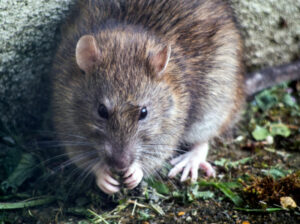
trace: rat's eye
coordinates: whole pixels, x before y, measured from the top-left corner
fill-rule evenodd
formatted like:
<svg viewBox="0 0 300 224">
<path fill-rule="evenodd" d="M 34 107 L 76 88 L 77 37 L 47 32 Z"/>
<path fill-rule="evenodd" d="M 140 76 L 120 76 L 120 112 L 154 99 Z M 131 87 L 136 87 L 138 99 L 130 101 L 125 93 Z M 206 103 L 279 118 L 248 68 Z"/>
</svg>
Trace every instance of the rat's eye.
<svg viewBox="0 0 300 224">
<path fill-rule="evenodd" d="M 109 115 L 106 107 L 104 106 L 106 105 L 100 104 L 98 108 L 98 112 L 99 116 L 105 119 L 108 119 Z"/>
<path fill-rule="evenodd" d="M 140 113 L 139 120 L 142 120 L 146 118 L 147 114 L 147 109 L 148 108 L 144 107 L 140 110 Z"/>
</svg>

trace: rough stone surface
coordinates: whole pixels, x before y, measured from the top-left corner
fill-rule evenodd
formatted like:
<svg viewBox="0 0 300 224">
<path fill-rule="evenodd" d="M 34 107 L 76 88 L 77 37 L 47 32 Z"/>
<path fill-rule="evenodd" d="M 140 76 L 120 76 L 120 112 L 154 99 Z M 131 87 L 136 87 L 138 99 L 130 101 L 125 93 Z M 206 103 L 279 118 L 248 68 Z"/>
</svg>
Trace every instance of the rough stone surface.
<svg viewBox="0 0 300 224">
<path fill-rule="evenodd" d="M 0 113 L 1 122 L 10 128 L 13 132 L 17 129 L 22 129 L 31 127 L 42 119 L 41 112 L 45 110 L 47 102 L 47 89 L 44 83 L 47 79 L 46 77 L 55 48 L 56 33 L 58 25 L 63 19 L 72 1 L 70 0 L 0 0 Z"/>
<path fill-rule="evenodd" d="M 277 65 L 289 62 L 300 58 L 300 0 L 231 0 L 232 4 L 237 16 L 238 21 L 241 26 L 243 35 L 245 40 L 245 63 L 250 68 L 260 68 L 260 67 Z"/>
<path fill-rule="evenodd" d="M 59 24 L 63 21 L 70 7 L 74 0 L 0 0 L 0 125 L 4 123 L 15 131 L 16 128 L 20 130 L 31 127 L 41 121 L 43 111 L 47 108 L 49 95 L 47 85 L 47 77 L 56 44 Z M 300 0 L 231 0 L 239 22 L 241 25 L 242 33 L 245 38 L 245 45 L 246 49 L 245 60 L 248 68 L 258 68 L 269 65 L 280 64 L 294 60 L 300 57 Z"/>
</svg>

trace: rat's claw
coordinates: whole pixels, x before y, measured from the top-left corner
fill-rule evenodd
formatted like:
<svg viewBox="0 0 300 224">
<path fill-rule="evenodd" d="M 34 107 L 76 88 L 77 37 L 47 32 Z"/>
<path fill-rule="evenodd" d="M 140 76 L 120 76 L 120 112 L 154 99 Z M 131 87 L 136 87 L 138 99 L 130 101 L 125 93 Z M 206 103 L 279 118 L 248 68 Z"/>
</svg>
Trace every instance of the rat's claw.
<svg viewBox="0 0 300 224">
<path fill-rule="evenodd" d="M 213 168 L 206 160 L 206 158 L 208 150 L 208 144 L 206 143 L 204 144 L 195 145 L 193 149 L 190 151 L 171 160 L 171 165 L 175 165 L 170 171 L 168 175 L 168 176 L 172 178 L 182 171 L 182 175 L 180 181 L 182 182 L 187 180 L 189 176 L 190 175 L 192 183 L 196 181 L 198 177 L 198 169 L 200 168 L 205 171 L 206 175 L 209 176 L 215 176 L 215 172 Z"/>
<path fill-rule="evenodd" d="M 186 166 L 184 167 L 180 181 L 183 182 L 187 180 L 192 167 L 192 164 L 186 164 Z"/>
<path fill-rule="evenodd" d="M 170 171 L 168 175 L 168 176 L 172 178 L 176 176 L 176 175 L 182 171 L 186 164 L 185 160 L 181 160 L 183 161 L 177 160 L 180 161 L 178 164 L 174 163 L 172 163 L 174 161 L 171 161 L 172 166 L 173 165 L 175 165 Z M 176 160 L 178 158 L 177 156 Z M 181 157 L 180 155 L 179 157 Z"/>
<path fill-rule="evenodd" d="M 103 169 L 99 169 L 95 172 L 96 178 L 96 182 L 99 188 L 104 192 L 108 194 L 113 194 L 119 191 L 120 190 L 119 186 L 118 188 L 119 182 L 113 178 L 112 179 L 110 172 L 105 168 L 101 168 Z"/>
<path fill-rule="evenodd" d="M 201 163 L 200 164 L 200 168 L 205 171 L 206 175 L 206 176 L 211 177 L 215 177 L 216 175 L 216 173 L 214 169 L 211 165 L 211 164 L 206 161 L 205 161 Z"/>
<path fill-rule="evenodd" d="M 141 181 L 143 177 L 143 172 L 140 166 L 136 163 L 134 163 L 134 164 L 130 166 L 126 173 L 125 173 L 123 177 L 125 178 L 125 179 L 124 183 L 126 184 L 128 189 L 132 189 L 136 187 Z"/>
</svg>

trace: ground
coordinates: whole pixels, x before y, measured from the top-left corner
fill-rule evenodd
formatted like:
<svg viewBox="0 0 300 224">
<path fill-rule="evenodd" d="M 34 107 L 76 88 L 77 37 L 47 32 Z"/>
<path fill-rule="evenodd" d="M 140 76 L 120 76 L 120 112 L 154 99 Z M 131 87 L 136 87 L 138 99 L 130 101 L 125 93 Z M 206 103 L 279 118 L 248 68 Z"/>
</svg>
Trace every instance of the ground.
<svg viewBox="0 0 300 224">
<path fill-rule="evenodd" d="M 300 106 L 300 82 L 293 82 L 288 85 L 284 84 L 262 92 L 249 101 L 240 122 L 230 135 L 215 140 L 211 147 L 208 159 L 216 169 L 217 173 L 216 178 L 206 178 L 201 174 L 196 184 L 180 183 L 178 179 L 172 180 L 166 178 L 167 168 L 162 170 L 160 177 L 156 177 L 143 182 L 138 188 L 130 192 L 125 189 L 119 194 L 109 198 L 95 186 L 92 177 L 84 181 L 79 170 L 75 167 L 69 166 L 63 169 L 57 169 L 63 163 L 64 157 L 55 155 L 58 144 L 52 140 L 52 133 L 48 131 L 42 131 L 27 133 L 22 136 L 15 136 L 12 131 L 0 126 L 0 142 L 0 223 L 144 223 L 239 223 L 244 224 L 251 223 L 300 223 Z"/>
</svg>

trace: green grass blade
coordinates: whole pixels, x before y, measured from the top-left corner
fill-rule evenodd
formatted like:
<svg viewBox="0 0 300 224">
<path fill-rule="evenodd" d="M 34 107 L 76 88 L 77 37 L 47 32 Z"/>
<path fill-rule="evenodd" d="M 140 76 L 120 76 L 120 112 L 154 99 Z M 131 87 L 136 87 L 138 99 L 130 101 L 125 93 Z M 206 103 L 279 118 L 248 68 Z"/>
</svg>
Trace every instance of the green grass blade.
<svg viewBox="0 0 300 224">
<path fill-rule="evenodd" d="M 217 188 L 221 191 L 237 206 L 241 205 L 243 202 L 242 198 L 235 193 L 230 190 L 225 184 L 219 183 L 214 183 L 214 186 Z"/>
<path fill-rule="evenodd" d="M 227 197 L 237 206 L 239 206 L 243 204 L 243 201 L 241 197 L 235 193 L 231 191 L 229 187 L 228 187 L 225 182 L 224 184 L 219 182 L 201 181 L 199 182 L 198 182 L 200 186 L 213 186 L 220 190 L 223 194 Z"/>
<path fill-rule="evenodd" d="M 240 208 L 237 207 L 235 208 L 234 209 L 247 212 L 265 212 L 263 213 L 268 212 L 273 212 L 282 211 L 285 209 L 281 208 L 270 208 L 260 209 L 256 209 Z"/>
<path fill-rule="evenodd" d="M 41 197 L 29 200 L 22 201 L 18 202 L 8 203 L 0 203 L 0 210 L 1 210 L 20 209 L 25 208 L 31 207 L 38 206 L 51 203 L 55 201 L 56 199 L 55 197 L 49 196 L 50 197 L 45 197 L 41 198 Z"/>
</svg>

